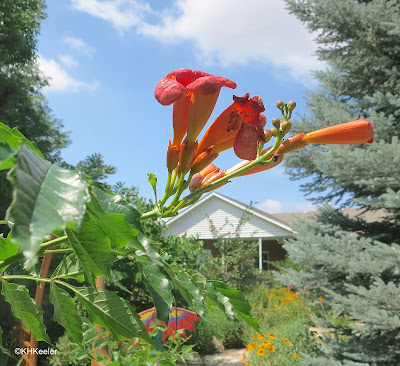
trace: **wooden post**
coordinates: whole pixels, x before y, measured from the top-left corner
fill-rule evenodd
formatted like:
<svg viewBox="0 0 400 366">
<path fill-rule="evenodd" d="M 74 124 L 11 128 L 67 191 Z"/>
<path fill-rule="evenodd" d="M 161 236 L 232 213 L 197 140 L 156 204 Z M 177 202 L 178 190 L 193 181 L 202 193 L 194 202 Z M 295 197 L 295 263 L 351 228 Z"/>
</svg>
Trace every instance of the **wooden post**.
<svg viewBox="0 0 400 366">
<path fill-rule="evenodd" d="M 259 271 L 262 272 L 263 267 L 263 263 L 262 246 L 262 238 L 259 238 Z"/>
<path fill-rule="evenodd" d="M 97 353 L 102 355 L 109 359 L 111 359 L 108 346 L 106 345 L 99 349 L 96 349 L 93 342 L 92 351 L 93 355 Z M 95 279 L 95 284 L 97 288 L 105 289 L 105 281 L 103 276 L 100 276 Z M 91 366 L 106 366 L 106 363 L 101 362 L 97 362 L 94 358 L 91 361 Z M 101 326 L 97 325 L 95 327 L 95 331 L 99 333 L 103 332 L 104 329 Z"/>
</svg>

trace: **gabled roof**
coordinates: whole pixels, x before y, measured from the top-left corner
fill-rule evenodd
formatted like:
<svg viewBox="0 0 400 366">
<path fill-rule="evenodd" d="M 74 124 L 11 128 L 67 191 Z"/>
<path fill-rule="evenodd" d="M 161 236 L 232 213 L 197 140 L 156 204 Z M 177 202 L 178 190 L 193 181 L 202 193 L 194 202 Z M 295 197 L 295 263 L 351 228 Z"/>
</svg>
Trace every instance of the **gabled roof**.
<svg viewBox="0 0 400 366">
<path fill-rule="evenodd" d="M 229 210 L 237 217 L 239 212 L 243 213 L 248 212 L 253 219 L 253 226 L 259 228 L 260 236 L 267 237 L 274 237 L 274 234 L 269 235 L 266 231 L 262 236 L 263 227 L 274 228 L 274 233 L 276 233 L 277 237 L 288 237 L 292 236 L 296 233 L 288 224 L 273 216 L 253 207 L 215 192 L 211 193 L 166 222 L 170 229 L 166 233 L 171 233 L 174 235 L 182 235 L 182 231 L 185 229 L 189 231 L 195 227 L 205 230 L 206 223 L 204 221 L 207 210 L 212 205 L 215 211 L 215 200 L 220 200 L 221 202 L 220 206 L 226 210 L 229 217 Z M 201 220 L 203 223 L 198 224 Z M 222 211 L 219 215 L 223 215 Z M 256 238 L 259 235 L 255 234 Z"/>
</svg>

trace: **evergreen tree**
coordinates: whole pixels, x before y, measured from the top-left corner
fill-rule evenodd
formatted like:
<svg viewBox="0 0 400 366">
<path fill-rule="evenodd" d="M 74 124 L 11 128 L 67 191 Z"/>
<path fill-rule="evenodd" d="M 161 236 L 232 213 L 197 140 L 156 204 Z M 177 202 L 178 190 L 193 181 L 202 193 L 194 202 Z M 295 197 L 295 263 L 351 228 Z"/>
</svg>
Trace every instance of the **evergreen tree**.
<svg viewBox="0 0 400 366">
<path fill-rule="evenodd" d="M 325 205 L 320 209 L 317 221 L 299 224 L 296 229 L 299 233 L 297 239 L 287 242 L 284 246 L 293 262 L 302 265 L 303 271 L 289 269 L 277 275 L 281 281 L 324 298 L 325 308 L 340 315 L 342 321 L 326 321 L 326 326 L 335 328 L 335 337 L 325 339 L 321 347 L 322 356 L 318 359 L 306 359 L 306 365 L 400 365 L 400 359 L 400 224 L 400 150 L 398 138 L 400 134 L 400 4 L 398 0 L 367 0 L 363 1 L 341 0 L 287 0 L 288 8 L 312 31 L 316 32 L 320 46 L 318 57 L 328 63 L 328 69 L 314 73 L 321 84 L 317 91 L 308 93 L 307 103 L 310 114 L 293 123 L 294 132 L 306 132 L 334 124 L 362 118 L 370 120 L 375 130 L 375 143 L 367 145 L 341 146 L 313 145 L 285 156 L 285 165 L 293 180 L 309 178 L 301 187 L 316 203 L 335 204 L 341 208 L 354 207 L 365 213 L 352 218 L 331 206 Z M 374 221 L 366 219 L 366 214 L 379 218 Z"/>
</svg>

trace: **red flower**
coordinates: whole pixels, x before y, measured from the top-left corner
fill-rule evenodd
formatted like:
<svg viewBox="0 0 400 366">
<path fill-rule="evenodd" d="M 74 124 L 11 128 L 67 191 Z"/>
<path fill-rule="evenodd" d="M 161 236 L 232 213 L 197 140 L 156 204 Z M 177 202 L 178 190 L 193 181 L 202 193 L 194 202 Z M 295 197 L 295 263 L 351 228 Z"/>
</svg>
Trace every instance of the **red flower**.
<svg viewBox="0 0 400 366">
<path fill-rule="evenodd" d="M 371 123 L 363 119 L 353 121 L 344 123 L 327 127 L 308 133 L 302 140 L 308 143 L 327 144 L 354 144 L 373 143 L 374 131 Z"/>
<path fill-rule="evenodd" d="M 233 97 L 234 103 L 230 106 L 218 116 L 206 132 L 199 144 L 196 155 L 208 149 L 214 154 L 225 150 L 233 146 L 237 156 L 243 159 L 252 160 L 256 158 L 257 152 L 257 142 L 265 142 L 265 136 L 263 131 L 266 121 L 265 116 L 261 113 L 265 110 L 261 98 L 257 96 L 250 98 L 248 93 L 242 97 Z"/>
<path fill-rule="evenodd" d="M 218 77 L 199 71 L 194 71 L 187 69 L 180 69 L 170 73 L 158 82 L 155 91 L 155 98 L 163 105 L 169 105 L 173 103 L 173 118 L 174 136 L 172 145 L 179 147 L 185 134 L 187 134 L 186 140 L 190 142 L 194 142 L 210 116 L 213 110 L 219 95 L 220 89 L 224 86 L 232 88 L 236 88 L 236 84 L 232 81 L 222 77 Z"/>
</svg>

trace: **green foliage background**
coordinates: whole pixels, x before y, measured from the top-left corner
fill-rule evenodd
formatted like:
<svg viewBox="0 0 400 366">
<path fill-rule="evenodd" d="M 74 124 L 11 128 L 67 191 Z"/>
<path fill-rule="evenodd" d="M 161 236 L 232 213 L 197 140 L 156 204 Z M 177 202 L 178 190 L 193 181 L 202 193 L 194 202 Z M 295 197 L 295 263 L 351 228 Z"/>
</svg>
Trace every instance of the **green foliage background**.
<svg viewBox="0 0 400 366">
<path fill-rule="evenodd" d="M 311 146 L 284 157 L 287 170 L 293 180 L 308 178 L 308 183 L 302 184 L 302 190 L 310 195 L 315 203 L 336 204 L 341 208 L 354 207 L 374 217 L 367 219 L 362 215 L 351 217 L 329 205 L 321 207 L 317 221 L 297 224 L 298 238 L 283 245 L 292 260 L 305 270 L 288 269 L 277 277 L 283 282 L 325 298 L 326 308 L 353 321 L 339 324 L 322 318 L 318 325 L 336 328 L 336 338 L 326 338 L 321 347 L 323 354 L 320 358 L 307 358 L 307 365 L 396 365 L 400 363 L 399 341 L 400 337 L 400 266 L 399 226 L 400 210 L 400 152 L 398 139 L 400 132 L 400 3 L 392 0 L 362 1 L 337 0 L 333 1 L 309 0 L 287 0 L 288 8 L 312 31 L 316 32 L 319 45 L 318 57 L 328 63 L 328 69 L 314 73 L 320 82 L 318 91 L 308 93 L 307 103 L 310 114 L 293 123 L 293 132 L 305 132 L 338 123 L 361 118 L 368 119 L 374 126 L 375 142 L 369 145 L 351 146 Z"/>
</svg>

